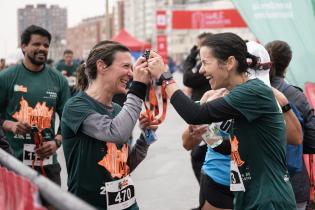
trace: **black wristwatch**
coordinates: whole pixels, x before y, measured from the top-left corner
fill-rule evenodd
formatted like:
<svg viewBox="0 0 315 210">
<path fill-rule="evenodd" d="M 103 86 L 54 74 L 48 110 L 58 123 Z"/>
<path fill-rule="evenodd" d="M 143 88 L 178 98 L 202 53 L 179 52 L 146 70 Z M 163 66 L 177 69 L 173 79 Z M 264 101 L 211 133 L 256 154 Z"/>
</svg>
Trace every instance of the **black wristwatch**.
<svg viewBox="0 0 315 210">
<path fill-rule="evenodd" d="M 169 72 L 164 72 L 160 77 L 156 84 L 160 86 L 161 84 L 162 86 L 163 81 L 168 80 L 174 79 L 173 78 L 173 77 L 171 73 Z"/>
<path fill-rule="evenodd" d="M 285 113 L 289 111 L 292 107 L 291 107 L 290 103 L 287 104 L 281 107 L 283 113 Z"/>
</svg>

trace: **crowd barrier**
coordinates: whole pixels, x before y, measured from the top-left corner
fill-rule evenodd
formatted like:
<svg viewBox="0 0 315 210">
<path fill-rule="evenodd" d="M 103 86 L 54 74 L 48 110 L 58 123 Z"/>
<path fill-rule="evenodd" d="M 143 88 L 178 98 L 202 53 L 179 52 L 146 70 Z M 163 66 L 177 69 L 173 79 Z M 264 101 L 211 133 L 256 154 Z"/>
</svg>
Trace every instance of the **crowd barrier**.
<svg viewBox="0 0 315 210">
<path fill-rule="evenodd" d="M 57 185 L 27 166 L 22 163 L 14 157 L 0 148 L 0 209 L 7 210 L 42 210 L 47 209 L 40 205 L 39 194 L 57 209 L 64 210 L 96 210 L 95 208 L 71 194 L 61 190 L 60 186 Z"/>
</svg>

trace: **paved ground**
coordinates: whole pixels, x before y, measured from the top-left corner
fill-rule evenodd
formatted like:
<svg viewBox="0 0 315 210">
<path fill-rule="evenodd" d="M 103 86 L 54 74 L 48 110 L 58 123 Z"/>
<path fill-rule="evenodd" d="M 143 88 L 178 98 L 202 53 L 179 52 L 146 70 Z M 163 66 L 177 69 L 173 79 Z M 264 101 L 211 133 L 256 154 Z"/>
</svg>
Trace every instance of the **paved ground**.
<svg viewBox="0 0 315 210">
<path fill-rule="evenodd" d="M 147 157 L 136 169 L 132 174 L 136 189 L 137 200 L 141 210 L 188 210 L 198 206 L 198 197 L 199 189 L 198 184 L 193 174 L 190 161 L 190 154 L 181 146 L 181 134 L 187 124 L 179 117 L 171 105 L 170 105 L 168 109 L 166 120 L 160 127 L 157 132 L 159 140 L 150 146 Z M 62 188 L 66 190 L 66 173 L 64 159 L 62 155 L 58 155 L 61 156 L 62 174 Z M 181 81 L 181 74 L 175 74 L 175 78 L 177 81 Z M 138 125 L 134 132 L 134 136 L 138 136 L 139 132 Z M 60 149 L 59 154 L 63 153 Z"/>
</svg>

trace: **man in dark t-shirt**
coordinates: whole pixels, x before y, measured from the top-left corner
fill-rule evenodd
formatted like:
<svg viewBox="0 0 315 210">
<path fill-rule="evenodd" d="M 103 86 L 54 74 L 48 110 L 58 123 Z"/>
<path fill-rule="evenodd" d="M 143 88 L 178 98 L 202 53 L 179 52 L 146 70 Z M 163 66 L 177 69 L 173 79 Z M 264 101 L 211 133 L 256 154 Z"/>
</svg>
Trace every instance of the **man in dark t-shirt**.
<svg viewBox="0 0 315 210">
<path fill-rule="evenodd" d="M 32 25 L 25 29 L 21 37 L 21 47 L 24 57 L 23 62 L 0 72 L 0 105 L 2 124 L 4 131 L 16 157 L 26 165 L 32 167 L 39 172 L 43 174 L 56 183 L 60 185 L 60 167 L 57 161 L 56 150 L 60 147 L 62 139 L 60 129 L 56 135 L 55 122 L 55 113 L 61 116 L 64 105 L 68 98 L 70 93 L 66 79 L 56 70 L 45 65 L 51 38 L 50 32 L 38 26 Z"/>
<path fill-rule="evenodd" d="M 56 64 L 56 69 L 58 70 L 64 75 L 68 77 L 71 76 L 76 76 L 76 69 L 78 68 L 79 64 L 73 60 L 73 51 L 69 50 L 65 50 L 63 55 L 63 59 L 59 61 L 57 65 Z"/>
</svg>

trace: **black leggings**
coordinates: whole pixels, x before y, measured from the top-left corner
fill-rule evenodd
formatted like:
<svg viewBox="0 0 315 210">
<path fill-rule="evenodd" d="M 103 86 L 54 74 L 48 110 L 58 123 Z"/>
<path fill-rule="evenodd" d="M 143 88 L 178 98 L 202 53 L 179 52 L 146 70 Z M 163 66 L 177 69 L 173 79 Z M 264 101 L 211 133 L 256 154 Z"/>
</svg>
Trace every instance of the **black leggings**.
<svg viewBox="0 0 315 210">
<path fill-rule="evenodd" d="M 200 208 L 204 205 L 205 201 L 206 201 L 216 208 L 231 209 L 233 209 L 233 202 L 234 196 L 232 191 L 231 193 L 229 186 L 222 185 L 217 183 L 207 175 L 205 175 L 202 171 L 201 175 L 200 186 L 200 192 L 199 196 Z"/>
</svg>

